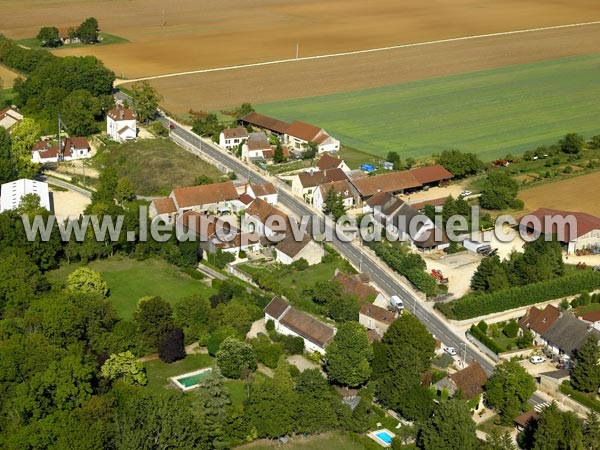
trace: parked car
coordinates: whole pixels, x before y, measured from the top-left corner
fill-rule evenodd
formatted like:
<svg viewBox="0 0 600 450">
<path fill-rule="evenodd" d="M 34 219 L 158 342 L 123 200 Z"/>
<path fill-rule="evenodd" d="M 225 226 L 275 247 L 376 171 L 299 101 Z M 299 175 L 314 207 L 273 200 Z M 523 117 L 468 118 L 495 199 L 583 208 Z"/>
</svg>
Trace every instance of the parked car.
<svg viewBox="0 0 600 450">
<path fill-rule="evenodd" d="M 456 356 L 457 354 L 457 352 L 455 348 L 453 347 L 443 347 L 443 351 L 447 353 L 452 356 Z"/>
<path fill-rule="evenodd" d="M 169 130 L 170 129 L 172 130 L 176 128 L 174 124 L 170 124 L 169 126 Z"/>
<path fill-rule="evenodd" d="M 530 358 L 530 362 L 533 364 L 536 364 L 545 362 L 546 360 L 547 359 L 541 356 L 533 356 Z"/>
<path fill-rule="evenodd" d="M 460 196 L 462 197 L 466 197 L 472 195 L 472 192 L 468 190 L 465 190 L 461 192 Z"/>
</svg>

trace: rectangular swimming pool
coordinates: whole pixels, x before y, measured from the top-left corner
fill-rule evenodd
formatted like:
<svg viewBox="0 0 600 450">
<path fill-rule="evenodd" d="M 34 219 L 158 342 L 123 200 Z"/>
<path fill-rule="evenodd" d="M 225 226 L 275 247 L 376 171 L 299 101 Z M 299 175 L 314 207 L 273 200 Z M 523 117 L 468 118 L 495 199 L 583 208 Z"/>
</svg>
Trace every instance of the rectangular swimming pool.
<svg viewBox="0 0 600 450">
<path fill-rule="evenodd" d="M 382 431 L 375 433 L 376 438 L 377 437 L 387 444 L 391 444 L 392 443 L 393 437 L 386 431 Z"/>
<path fill-rule="evenodd" d="M 376 442 L 383 447 L 391 447 L 395 434 L 387 429 L 382 429 L 371 432 L 367 435 Z"/>
<path fill-rule="evenodd" d="M 177 387 L 184 391 L 185 391 L 197 388 L 203 380 L 207 378 L 212 370 L 212 368 L 205 368 L 192 372 L 176 376 L 171 378 L 171 382 Z"/>
</svg>

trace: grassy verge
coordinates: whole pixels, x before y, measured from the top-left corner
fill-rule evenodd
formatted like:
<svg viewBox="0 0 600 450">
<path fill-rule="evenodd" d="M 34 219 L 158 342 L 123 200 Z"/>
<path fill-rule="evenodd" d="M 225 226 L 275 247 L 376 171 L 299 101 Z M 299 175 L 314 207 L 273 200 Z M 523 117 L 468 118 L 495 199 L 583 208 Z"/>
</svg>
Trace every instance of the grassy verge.
<svg viewBox="0 0 600 450">
<path fill-rule="evenodd" d="M 416 159 L 452 148 L 476 153 L 486 161 L 512 153 L 517 154 L 553 143 L 568 132 L 578 132 L 588 137 L 600 133 L 600 123 L 596 120 L 600 113 L 600 104 L 595 100 L 600 93 L 597 75 L 600 54 L 592 54 L 437 78 L 420 80 L 388 86 L 310 98 L 293 99 L 255 106 L 259 112 L 286 120 L 302 120 L 322 127 L 345 144 L 382 158 L 390 151 L 397 151 L 403 158 L 412 157 Z"/>
<path fill-rule="evenodd" d="M 157 138 L 138 141 L 124 144 L 108 143 L 100 149 L 95 160 L 97 166 L 115 166 L 119 173 L 119 177 L 127 177 L 133 182 L 137 195 L 168 195 L 173 188 L 193 185 L 196 177 L 205 175 L 216 181 L 224 179 L 223 175 L 217 168 L 186 151 L 167 138 Z"/>
<path fill-rule="evenodd" d="M 185 297 L 198 294 L 209 296 L 215 294 L 216 290 L 202 282 L 192 279 L 177 268 L 160 259 L 151 259 L 140 261 L 128 258 L 114 258 L 89 262 L 88 266 L 92 269 L 98 271 L 106 281 L 110 289 L 110 299 L 113 303 L 120 317 L 127 319 L 131 319 L 139 298 L 146 296 L 160 296 L 173 304 Z M 67 276 L 82 264 L 69 264 L 49 273 L 50 280 L 65 280 Z"/>
<path fill-rule="evenodd" d="M 103 32 L 99 33 L 100 41 L 94 44 L 80 43 L 68 44 L 54 48 L 43 47 L 41 41 L 36 38 L 37 37 L 18 39 L 17 43 L 26 47 L 33 49 L 58 50 L 64 50 L 76 48 L 101 46 L 128 43 L 130 41 L 122 37 Z"/>
<path fill-rule="evenodd" d="M 154 391 L 160 391 L 169 385 L 169 377 L 180 375 L 189 372 L 212 366 L 212 358 L 206 354 L 194 354 L 188 355 L 185 359 L 168 364 L 157 359 L 144 363 L 146 369 L 148 380 L 148 388 Z"/>
<path fill-rule="evenodd" d="M 333 449 L 338 450 L 363 450 L 367 447 L 361 443 L 364 437 L 347 434 L 343 434 L 339 432 L 333 432 L 320 435 L 306 437 L 296 436 L 284 446 L 288 450 L 329 450 Z M 260 440 L 237 448 L 240 450 L 245 449 L 260 450 L 273 449 L 271 448 L 280 447 L 279 441 Z M 378 447 L 372 447 L 382 449 L 374 441 L 370 441 Z"/>
</svg>

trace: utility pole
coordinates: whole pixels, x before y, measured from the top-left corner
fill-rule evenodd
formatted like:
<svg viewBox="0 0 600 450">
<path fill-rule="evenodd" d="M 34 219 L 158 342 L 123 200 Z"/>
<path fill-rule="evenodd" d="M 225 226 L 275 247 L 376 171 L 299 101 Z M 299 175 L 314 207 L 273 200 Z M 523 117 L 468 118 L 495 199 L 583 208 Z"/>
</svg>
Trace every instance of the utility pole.
<svg viewBox="0 0 600 450">
<path fill-rule="evenodd" d="M 466 357 L 467 343 L 465 342 L 463 342 L 458 345 L 463 348 L 463 354 L 462 363 L 462 367 L 464 368 L 466 364 Z"/>
<path fill-rule="evenodd" d="M 299 43 L 297 43 L 296 48 L 296 60 L 300 59 L 299 58 Z"/>
</svg>

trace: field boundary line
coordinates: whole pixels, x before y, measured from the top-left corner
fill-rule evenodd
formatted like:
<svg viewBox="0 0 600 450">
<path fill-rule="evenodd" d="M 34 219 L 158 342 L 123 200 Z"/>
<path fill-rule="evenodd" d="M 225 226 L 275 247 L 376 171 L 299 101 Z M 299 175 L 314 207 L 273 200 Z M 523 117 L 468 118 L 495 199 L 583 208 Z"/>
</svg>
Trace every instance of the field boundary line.
<svg viewBox="0 0 600 450">
<path fill-rule="evenodd" d="M 122 84 L 181 76 L 242 69 L 256 67 L 314 60 L 340 57 L 371 53 L 414 47 L 456 42 L 470 40 L 535 32 L 580 27 L 594 25 L 600 25 L 600 21 L 587 22 L 517 30 L 466 36 L 405 44 L 335 53 L 294 58 L 276 60 L 212 68 L 194 70 L 129 79 L 120 79 L 115 81 L 115 86 Z"/>
</svg>

